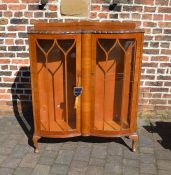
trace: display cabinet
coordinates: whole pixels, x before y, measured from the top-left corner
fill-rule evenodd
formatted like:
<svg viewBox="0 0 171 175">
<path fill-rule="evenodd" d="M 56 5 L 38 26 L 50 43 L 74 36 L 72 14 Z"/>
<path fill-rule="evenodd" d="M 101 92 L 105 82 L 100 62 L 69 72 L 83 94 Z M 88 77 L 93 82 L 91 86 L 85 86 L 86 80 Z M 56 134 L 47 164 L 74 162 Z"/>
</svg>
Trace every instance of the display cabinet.
<svg viewBox="0 0 171 175">
<path fill-rule="evenodd" d="M 34 131 L 33 140 L 36 152 L 38 152 L 38 141 L 40 137 L 61 138 L 80 136 L 93 136 L 112 137 L 129 136 L 132 140 L 132 150 L 135 151 L 135 143 L 138 139 L 136 132 L 137 105 L 138 103 L 138 93 L 140 78 L 141 62 L 143 42 L 143 30 L 139 29 L 135 29 L 135 23 L 105 22 L 92 22 L 84 21 L 82 22 L 48 23 L 36 23 L 34 27 L 29 32 L 30 59 L 32 90 L 33 111 L 34 117 Z"/>
</svg>

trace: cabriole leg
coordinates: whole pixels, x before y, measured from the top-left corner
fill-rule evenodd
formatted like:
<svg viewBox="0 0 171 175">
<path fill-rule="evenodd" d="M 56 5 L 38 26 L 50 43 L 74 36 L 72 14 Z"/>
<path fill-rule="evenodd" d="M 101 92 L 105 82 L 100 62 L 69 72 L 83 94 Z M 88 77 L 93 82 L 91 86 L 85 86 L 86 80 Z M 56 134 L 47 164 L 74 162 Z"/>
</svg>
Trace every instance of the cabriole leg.
<svg viewBox="0 0 171 175">
<path fill-rule="evenodd" d="M 132 151 L 135 152 L 136 150 L 136 144 L 138 140 L 138 136 L 137 133 L 135 133 L 129 136 L 129 137 L 132 141 Z"/>
<path fill-rule="evenodd" d="M 34 152 L 37 153 L 39 152 L 39 148 L 38 141 L 40 138 L 40 137 L 35 135 L 33 136 L 33 140 L 34 148 L 35 148 Z"/>
</svg>

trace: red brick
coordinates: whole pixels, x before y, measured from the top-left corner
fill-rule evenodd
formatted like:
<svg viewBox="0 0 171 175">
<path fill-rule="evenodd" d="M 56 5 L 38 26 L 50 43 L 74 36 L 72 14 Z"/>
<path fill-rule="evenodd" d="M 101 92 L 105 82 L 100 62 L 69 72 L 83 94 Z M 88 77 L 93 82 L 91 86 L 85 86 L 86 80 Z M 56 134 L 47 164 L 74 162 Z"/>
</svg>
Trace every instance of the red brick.
<svg viewBox="0 0 171 175">
<path fill-rule="evenodd" d="M 48 9 L 51 11 L 57 11 L 58 9 L 59 8 L 55 5 L 48 5 Z"/>
<path fill-rule="evenodd" d="M 4 13 L 4 17 L 12 17 L 12 12 L 10 11 L 5 11 Z"/>
<path fill-rule="evenodd" d="M 0 58 L 0 64 L 9 64 L 10 63 L 10 59 L 8 59 Z"/>
<path fill-rule="evenodd" d="M 48 22 L 48 20 L 46 19 L 40 19 L 42 20 L 38 19 L 40 20 L 32 19 L 30 20 L 30 24 L 32 24 L 42 22 Z"/>
<path fill-rule="evenodd" d="M 152 94 L 150 93 L 143 93 L 143 97 L 146 98 L 151 98 L 152 96 Z"/>
<path fill-rule="evenodd" d="M 14 17 L 23 17 L 23 12 L 14 12 Z"/>
<path fill-rule="evenodd" d="M 171 94 L 163 94 L 163 96 L 161 97 L 166 98 L 171 98 Z"/>
<path fill-rule="evenodd" d="M 143 9 L 142 6 L 138 6 L 134 5 L 135 6 L 131 6 L 125 5 L 127 6 L 123 6 L 123 11 L 130 12 L 130 11 L 133 12 L 142 12 Z"/>
<path fill-rule="evenodd" d="M 139 99 L 139 103 L 142 104 L 148 104 L 149 100 L 147 99 Z"/>
<path fill-rule="evenodd" d="M 164 86 L 171 86 L 171 82 L 166 82 L 165 81 Z"/>
<path fill-rule="evenodd" d="M 21 0 L 23 4 L 24 3 L 39 3 L 41 1 L 39 0 Z M 50 0 L 49 1 L 50 3 Z"/>
<path fill-rule="evenodd" d="M 9 26 L 7 27 L 8 31 L 25 31 L 26 27 L 25 29 L 25 26 L 18 26 L 14 25 L 16 26 L 12 25 L 14 26 Z"/>
<path fill-rule="evenodd" d="M 171 76 L 163 75 L 159 75 L 158 77 L 157 75 L 157 80 L 171 80 Z"/>
<path fill-rule="evenodd" d="M 155 69 L 147 69 L 146 72 L 148 74 L 155 74 Z"/>
<path fill-rule="evenodd" d="M 155 111 L 164 110 L 170 110 L 171 108 L 171 106 L 167 106 L 169 105 L 165 106 L 155 105 L 154 108 Z"/>
<path fill-rule="evenodd" d="M 6 36 L 6 38 L 16 38 L 16 33 L 8 33 L 4 36 Z"/>
<path fill-rule="evenodd" d="M 144 38 L 145 41 L 151 41 L 153 38 L 153 36 L 151 35 L 145 35 Z"/>
<path fill-rule="evenodd" d="M 13 59 L 12 62 L 12 64 L 28 64 L 28 60 L 22 59 Z"/>
<path fill-rule="evenodd" d="M 160 66 L 163 67 L 171 67 L 171 63 L 161 63 Z"/>
<path fill-rule="evenodd" d="M 167 56 L 152 56 L 151 59 L 151 61 L 169 61 L 169 57 Z"/>
<path fill-rule="evenodd" d="M 149 46 L 149 42 L 144 42 L 144 48 L 148 48 Z"/>
<path fill-rule="evenodd" d="M 167 49 L 162 49 L 161 52 L 161 54 L 171 55 L 171 50 Z"/>
<path fill-rule="evenodd" d="M 159 47 L 159 42 L 150 42 L 150 47 L 157 48 Z"/>
<path fill-rule="evenodd" d="M 165 74 L 166 70 L 164 69 L 159 69 L 158 67 L 157 72 L 159 74 Z"/>
<path fill-rule="evenodd" d="M 164 28 L 171 28 L 171 22 L 160 22 L 158 23 L 159 27 Z"/>
<path fill-rule="evenodd" d="M 159 13 L 171 13 L 171 8 L 169 7 L 159 7 L 158 10 Z"/>
<path fill-rule="evenodd" d="M 3 81 L 6 82 L 14 82 L 15 78 L 7 77 L 3 77 Z"/>
<path fill-rule="evenodd" d="M 150 87 L 140 87 L 140 92 L 143 92 L 141 93 L 146 92 L 150 92 Z"/>
<path fill-rule="evenodd" d="M 152 98 L 161 98 L 162 94 L 160 93 L 154 93 L 153 95 L 152 93 Z"/>
<path fill-rule="evenodd" d="M 158 67 L 158 63 L 154 62 L 144 62 L 143 64 L 142 62 L 142 67 Z"/>
<path fill-rule="evenodd" d="M 8 19 L 4 18 L 1 18 L 0 21 L 0 25 L 4 25 L 8 24 Z"/>
<path fill-rule="evenodd" d="M 144 19 L 151 20 L 152 18 L 152 14 L 142 14 L 142 19 Z"/>
<path fill-rule="evenodd" d="M 159 50 L 157 49 L 145 49 L 142 51 L 146 54 L 159 54 Z"/>
<path fill-rule="evenodd" d="M 171 34 L 171 29 L 165 29 L 164 32 L 164 34 Z"/>
<path fill-rule="evenodd" d="M 163 84 L 163 82 L 155 81 L 147 81 L 149 82 L 145 82 L 145 86 L 162 86 Z"/>
<path fill-rule="evenodd" d="M 119 14 L 120 18 L 124 19 L 125 18 L 126 19 L 130 17 L 130 14 L 129 13 L 125 13 L 123 14 Z"/>
<path fill-rule="evenodd" d="M 150 92 L 168 92 L 169 88 L 152 88 L 151 87 Z"/>
<path fill-rule="evenodd" d="M 5 93 L 7 91 L 4 89 L 0 89 L 0 93 Z"/>
<path fill-rule="evenodd" d="M 98 16 L 100 18 L 107 18 L 108 17 L 108 13 L 99 13 Z"/>
<path fill-rule="evenodd" d="M 144 8 L 144 12 L 156 12 L 156 9 L 158 8 L 154 7 L 149 7 L 145 6 Z"/>
<path fill-rule="evenodd" d="M 162 29 L 160 28 L 156 28 L 158 29 L 152 29 L 153 33 L 152 31 L 152 34 L 161 34 L 162 33 Z"/>
<path fill-rule="evenodd" d="M 14 43 L 14 39 L 5 39 L 5 44 L 8 45 L 13 45 Z"/>
<path fill-rule="evenodd" d="M 155 0 L 155 5 L 167 6 L 169 1 L 167 0 Z"/>
<path fill-rule="evenodd" d="M 11 95 L 7 94 L 0 94 L 0 99 L 10 99 L 11 97 Z"/>
<path fill-rule="evenodd" d="M 46 12 L 45 15 L 46 18 L 57 18 L 57 12 Z"/>
<path fill-rule="evenodd" d="M 7 10 L 7 5 L 5 4 L 0 4 L 0 10 Z"/>
<path fill-rule="evenodd" d="M 8 65 L 1 65 L 1 70 L 8 70 Z"/>
<path fill-rule="evenodd" d="M 91 11 L 100 11 L 100 5 L 92 5 L 91 7 Z"/>
<path fill-rule="evenodd" d="M 103 0 L 92 0 L 92 3 L 109 3 Z"/>
<path fill-rule="evenodd" d="M 23 39 L 16 39 L 15 42 L 16 45 L 23 45 L 24 43 Z"/>
<path fill-rule="evenodd" d="M 160 47 L 165 48 L 169 48 L 170 44 L 171 43 L 166 42 L 168 43 L 160 43 Z"/>
<path fill-rule="evenodd" d="M 2 3 L 19 3 L 19 0 L 2 0 Z"/>
<path fill-rule="evenodd" d="M 157 23 L 155 22 L 144 22 L 143 25 L 145 27 L 156 27 L 157 25 Z"/>
<path fill-rule="evenodd" d="M 144 80 L 154 80 L 155 78 L 155 76 L 153 75 L 141 75 L 141 79 Z"/>
<path fill-rule="evenodd" d="M 154 20 L 162 20 L 163 19 L 163 15 L 158 14 L 154 14 L 153 19 Z"/>
<path fill-rule="evenodd" d="M 133 19 L 141 19 L 141 14 L 137 13 L 133 13 L 131 14 L 132 18 Z"/>
<path fill-rule="evenodd" d="M 141 74 L 144 74 L 145 73 L 145 69 L 141 69 Z"/>
<path fill-rule="evenodd" d="M 146 34 L 151 34 L 151 28 L 146 28 L 144 29 L 145 33 Z"/>
<path fill-rule="evenodd" d="M 17 67 L 18 66 L 10 65 L 9 69 L 10 67 L 10 70 L 18 70 Z"/>
<path fill-rule="evenodd" d="M 147 56 L 143 56 L 143 61 L 148 61 L 149 59 L 149 57 Z"/>
<path fill-rule="evenodd" d="M 11 10 L 16 10 L 14 11 L 21 10 L 25 10 L 26 9 L 26 5 L 20 5 L 22 4 L 18 5 L 8 5 L 8 9 Z"/>
<path fill-rule="evenodd" d="M 165 18 L 163 19 L 167 20 L 171 20 L 171 15 L 165 14 Z"/>
<path fill-rule="evenodd" d="M 150 101 L 149 99 L 149 104 L 167 104 L 167 100 L 159 99 L 151 99 Z"/>
<path fill-rule="evenodd" d="M 137 4 L 148 5 L 153 5 L 154 4 L 154 0 L 136 0 L 134 1 L 136 5 L 137 2 Z"/>
<path fill-rule="evenodd" d="M 33 12 L 24 12 L 24 17 L 31 18 L 33 17 Z"/>
<path fill-rule="evenodd" d="M 155 35 L 155 40 L 158 41 L 171 41 L 171 36 L 166 35 L 168 36 L 163 36 L 157 35 L 156 37 Z"/>
</svg>

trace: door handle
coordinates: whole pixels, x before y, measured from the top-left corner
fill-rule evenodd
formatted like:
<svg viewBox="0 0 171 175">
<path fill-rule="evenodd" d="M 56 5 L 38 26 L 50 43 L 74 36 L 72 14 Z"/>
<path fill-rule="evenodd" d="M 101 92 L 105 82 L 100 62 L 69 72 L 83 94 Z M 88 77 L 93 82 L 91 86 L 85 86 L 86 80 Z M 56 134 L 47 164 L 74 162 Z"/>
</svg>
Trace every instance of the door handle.
<svg viewBox="0 0 171 175">
<path fill-rule="evenodd" d="M 76 86 L 74 87 L 73 92 L 75 97 L 75 101 L 74 108 L 77 109 L 78 105 L 79 97 L 82 93 L 83 89 L 80 85 L 80 81 L 81 83 L 80 78 L 81 80 L 80 74 L 78 77 L 78 81 Z"/>
</svg>

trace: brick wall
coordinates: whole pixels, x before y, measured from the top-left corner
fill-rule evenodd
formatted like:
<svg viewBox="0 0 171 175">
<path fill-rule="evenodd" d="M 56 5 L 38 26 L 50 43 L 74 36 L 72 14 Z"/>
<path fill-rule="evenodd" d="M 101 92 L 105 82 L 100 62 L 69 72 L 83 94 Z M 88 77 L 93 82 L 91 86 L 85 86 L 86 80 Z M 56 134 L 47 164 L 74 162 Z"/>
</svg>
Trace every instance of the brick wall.
<svg viewBox="0 0 171 175">
<path fill-rule="evenodd" d="M 136 22 L 137 26 L 145 29 L 145 37 L 142 68 L 141 85 L 139 104 L 139 112 L 144 114 L 150 111 L 158 115 L 158 111 L 162 110 L 169 111 L 171 108 L 171 0 L 129 0 L 129 3 L 119 4 L 114 11 L 108 11 L 108 4 L 103 0 L 91 0 L 91 11 L 88 19 L 103 21 L 101 20 L 124 21 L 132 21 Z M 31 93 L 30 83 L 29 62 L 27 30 L 38 20 L 49 22 L 55 21 L 73 19 L 70 17 L 61 17 L 60 12 L 60 1 L 50 0 L 46 7 L 46 10 L 38 10 L 39 0 L 0 0 L 0 116 L 18 114 L 21 108 L 24 112 L 30 111 Z M 79 20 L 83 18 L 76 18 L 73 20 Z"/>
</svg>

